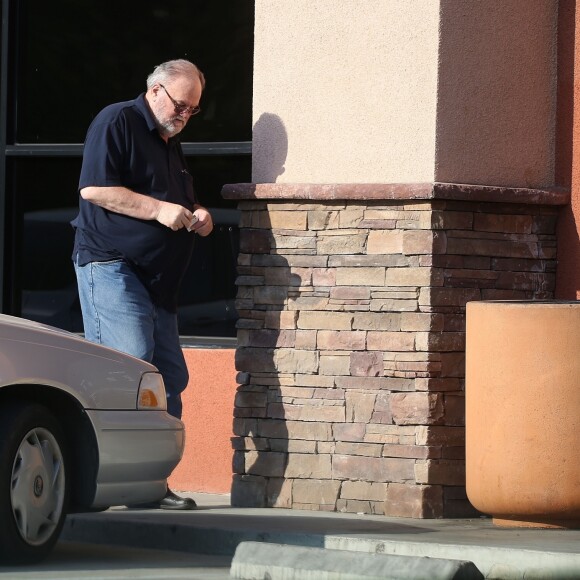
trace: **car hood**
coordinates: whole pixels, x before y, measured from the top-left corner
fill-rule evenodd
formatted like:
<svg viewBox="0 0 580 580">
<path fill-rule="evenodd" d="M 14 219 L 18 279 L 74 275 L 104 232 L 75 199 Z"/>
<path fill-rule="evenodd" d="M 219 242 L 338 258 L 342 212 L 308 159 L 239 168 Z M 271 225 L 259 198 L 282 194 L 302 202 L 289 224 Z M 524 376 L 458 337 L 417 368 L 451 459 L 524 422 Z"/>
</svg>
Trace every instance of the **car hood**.
<svg viewBox="0 0 580 580">
<path fill-rule="evenodd" d="M 58 328 L 49 326 L 45 324 L 22 318 L 12 316 L 4 314 L 0 314 L 0 326 L 8 328 L 15 327 L 35 329 L 37 331 L 46 331 L 52 333 L 59 333 L 71 336 L 79 336 L 75 334 Z"/>
<path fill-rule="evenodd" d="M 154 366 L 134 357 L 106 347 L 92 343 L 75 334 L 25 319 L 0 314 L 0 388 L 21 384 L 39 384 L 61 389 L 70 393 L 82 403 L 85 408 L 116 409 L 134 409 L 140 380 L 143 373 L 158 371 Z"/>
</svg>

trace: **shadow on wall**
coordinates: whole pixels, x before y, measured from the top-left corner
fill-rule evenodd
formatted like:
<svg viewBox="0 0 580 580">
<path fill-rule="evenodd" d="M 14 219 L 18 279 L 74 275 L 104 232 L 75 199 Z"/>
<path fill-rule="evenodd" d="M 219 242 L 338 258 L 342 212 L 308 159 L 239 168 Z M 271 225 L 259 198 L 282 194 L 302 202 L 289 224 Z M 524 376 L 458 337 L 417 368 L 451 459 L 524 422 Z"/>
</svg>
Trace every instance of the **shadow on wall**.
<svg viewBox="0 0 580 580">
<path fill-rule="evenodd" d="M 558 248 L 557 273 L 556 278 L 555 299 L 564 300 L 580 300 L 580 272 L 578 268 L 580 261 L 580 225 L 578 221 L 580 214 L 580 192 L 576 192 L 575 200 L 573 191 L 572 207 L 569 205 L 561 209 L 558 219 L 557 232 Z"/>
<path fill-rule="evenodd" d="M 580 262 L 580 195 L 580 157 L 574 151 L 574 140 L 580 140 L 580 133 L 574 126 L 575 95 L 574 85 L 576 20 L 575 0 L 561 0 L 559 4 L 558 17 L 558 67 L 556 137 L 556 185 L 571 190 L 571 205 L 562 209 L 559 216 L 557 233 L 558 243 L 558 261 L 555 298 L 559 299 L 580 300 L 580 272 L 578 266 Z"/>
<path fill-rule="evenodd" d="M 272 221 L 266 205 L 258 202 L 244 218 L 244 208 L 241 204 L 243 226 L 240 231 L 240 258 L 238 262 L 238 287 L 237 306 L 240 317 L 238 324 L 238 347 L 236 353 L 236 366 L 239 385 L 235 400 L 234 417 L 234 454 L 231 505 L 243 507 L 290 507 L 291 499 L 284 487 L 289 451 L 289 434 L 284 407 L 288 393 L 284 393 L 285 379 L 290 372 L 296 341 L 295 316 L 287 310 L 294 289 L 300 288 L 300 280 L 296 281 L 286 258 L 276 252 L 284 240 L 283 226 L 277 226 L 282 232 L 274 234 Z M 282 120 L 276 115 L 264 113 L 255 124 L 253 131 L 253 183 L 275 183 L 278 176 L 284 173 L 288 144 L 287 134 Z"/>
<path fill-rule="evenodd" d="M 278 177 L 285 172 L 285 163 L 288 151 L 288 136 L 282 120 L 276 115 L 269 113 L 263 113 L 254 125 L 252 140 L 252 179 L 254 183 L 276 183 Z"/>
</svg>

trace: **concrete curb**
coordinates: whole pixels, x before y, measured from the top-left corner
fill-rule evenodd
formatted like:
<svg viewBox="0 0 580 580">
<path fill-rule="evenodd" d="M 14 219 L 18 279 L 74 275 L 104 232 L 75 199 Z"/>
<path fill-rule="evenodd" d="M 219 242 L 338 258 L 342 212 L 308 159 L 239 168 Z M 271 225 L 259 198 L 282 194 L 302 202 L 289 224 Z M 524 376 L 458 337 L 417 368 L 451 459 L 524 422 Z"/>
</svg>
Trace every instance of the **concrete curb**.
<svg viewBox="0 0 580 580">
<path fill-rule="evenodd" d="M 201 554 L 233 556 L 238 545 L 243 542 L 262 542 L 287 544 L 310 547 L 324 547 L 324 536 L 314 534 L 295 532 L 277 532 L 248 529 L 229 529 L 191 526 L 172 523 L 160 523 L 150 524 L 146 521 L 114 521 L 89 517 L 69 516 L 65 522 L 60 538 L 66 541 L 88 542 L 146 548 L 192 552 Z"/>
<path fill-rule="evenodd" d="M 370 554 L 276 544 L 253 542 L 243 542 L 237 547 L 230 569 L 230 575 L 234 578 L 245 580 L 254 580 L 266 578 L 273 580 L 385 580 L 481 580 L 485 578 L 472 562 L 407 556 Z"/>
<path fill-rule="evenodd" d="M 334 517 L 331 524 L 316 525 L 321 519 L 310 513 L 308 518 L 267 510 L 271 517 L 256 517 L 255 512 L 233 514 L 228 510 L 205 512 L 162 513 L 113 511 L 99 514 L 75 514 L 67 518 L 61 537 L 64 540 L 182 551 L 204 554 L 233 556 L 239 544 L 249 542 L 289 545 L 304 548 L 315 548 L 347 552 L 350 558 L 358 554 L 399 555 L 420 558 L 447 559 L 472 562 L 485 577 L 506 579 L 537 578 L 580 578 L 580 572 L 580 536 L 573 532 L 566 534 L 550 531 L 546 533 L 480 529 L 477 524 L 469 530 L 459 524 L 451 534 L 435 522 L 421 524 L 418 528 L 408 526 L 404 528 L 401 522 L 390 528 L 387 521 L 377 528 L 375 520 Z M 414 529 L 422 529 L 420 534 L 412 533 Z M 393 533 L 397 529 L 402 529 L 401 534 Z"/>
</svg>

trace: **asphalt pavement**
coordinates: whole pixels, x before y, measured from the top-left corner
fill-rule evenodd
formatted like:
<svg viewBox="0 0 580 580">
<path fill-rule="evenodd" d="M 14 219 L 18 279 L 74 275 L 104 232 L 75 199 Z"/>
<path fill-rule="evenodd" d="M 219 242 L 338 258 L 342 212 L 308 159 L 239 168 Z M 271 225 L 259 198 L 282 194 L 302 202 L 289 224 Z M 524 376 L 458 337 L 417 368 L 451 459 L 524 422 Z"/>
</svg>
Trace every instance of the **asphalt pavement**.
<svg viewBox="0 0 580 580">
<path fill-rule="evenodd" d="M 65 541 L 59 541 L 47 559 L 39 563 L 20 566 L 0 566 L 0 580 L 80 580 L 143 580 L 230 580 L 231 557 L 206 555 L 192 553 L 136 548 Z"/>
<path fill-rule="evenodd" d="M 238 559 L 238 570 L 253 566 L 256 575 L 256 557 L 264 575 L 252 577 L 289 578 L 385 578 L 394 576 L 360 575 L 368 555 L 402 556 L 417 560 L 426 565 L 433 560 L 461 561 L 473 563 L 482 577 L 500 579 L 553 579 L 580 578 L 580 530 L 511 528 L 497 528 L 489 518 L 463 519 L 412 519 L 360 514 L 265 508 L 239 508 L 230 506 L 228 495 L 188 493 L 198 504 L 198 510 L 179 512 L 156 510 L 141 510 L 118 507 L 99 513 L 73 515 L 68 517 L 62 536 L 63 540 L 186 552 L 190 553 L 232 557 L 235 564 Z M 306 561 L 317 562 L 321 567 L 319 574 L 310 576 L 293 571 L 293 576 L 275 570 L 280 565 L 280 549 L 295 557 L 293 567 L 307 566 Z M 349 553 L 354 575 L 349 576 L 346 569 L 339 577 L 324 569 L 325 563 L 337 560 L 335 550 Z M 271 549 L 264 553 L 256 543 L 271 544 Z M 438 576 L 457 579 L 461 576 Z M 437 575 L 425 573 L 425 578 Z M 385 567 L 391 569 L 385 558 Z M 414 575 L 399 577 L 418 578 Z M 304 552 L 302 548 L 315 549 Z"/>
</svg>

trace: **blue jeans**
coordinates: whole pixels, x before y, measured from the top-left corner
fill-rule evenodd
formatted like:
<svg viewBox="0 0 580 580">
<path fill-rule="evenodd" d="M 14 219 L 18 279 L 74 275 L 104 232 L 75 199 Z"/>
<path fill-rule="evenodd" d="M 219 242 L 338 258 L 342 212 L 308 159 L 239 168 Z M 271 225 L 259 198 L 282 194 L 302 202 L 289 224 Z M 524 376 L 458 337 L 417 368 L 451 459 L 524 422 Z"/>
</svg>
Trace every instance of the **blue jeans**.
<svg viewBox="0 0 580 580">
<path fill-rule="evenodd" d="M 186 387 L 189 379 L 187 367 L 179 341 L 177 315 L 155 305 L 152 301 L 149 293 L 131 268 L 122 259 L 104 262 L 93 262 L 83 266 L 75 264 L 85 335 L 88 340 L 129 354 L 153 364 L 158 368 L 164 380 L 167 396 L 168 413 L 180 419 L 182 412 L 181 393 Z"/>
</svg>

